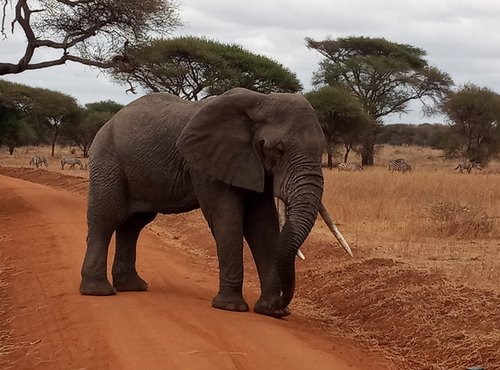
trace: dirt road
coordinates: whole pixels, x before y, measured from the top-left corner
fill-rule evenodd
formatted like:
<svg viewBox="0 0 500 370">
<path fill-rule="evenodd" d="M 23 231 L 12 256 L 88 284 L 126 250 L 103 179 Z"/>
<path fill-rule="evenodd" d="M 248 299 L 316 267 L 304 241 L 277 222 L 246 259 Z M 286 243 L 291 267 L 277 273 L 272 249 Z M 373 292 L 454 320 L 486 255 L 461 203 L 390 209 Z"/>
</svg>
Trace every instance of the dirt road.
<svg viewBox="0 0 500 370">
<path fill-rule="evenodd" d="M 204 270 L 200 262 L 169 248 L 157 236 L 147 232 L 142 234 L 138 254 L 138 270 L 151 286 L 148 292 L 124 293 L 111 297 L 91 297 L 78 295 L 79 272 L 85 246 L 86 226 L 85 218 L 86 202 L 84 198 L 72 193 L 17 179 L 0 175 L 0 244 L 1 262 L 12 267 L 9 279 L 10 328 L 14 331 L 14 340 L 22 347 L 8 356 L 8 363 L 15 369 L 262 369 L 365 369 L 374 368 L 374 357 L 341 341 L 328 338 L 296 321 L 293 315 L 285 320 L 278 320 L 251 313 L 232 313 L 211 308 L 210 303 L 217 287 L 217 274 L 212 268 Z M 255 292 L 246 292 L 251 304 L 257 299 Z"/>
</svg>

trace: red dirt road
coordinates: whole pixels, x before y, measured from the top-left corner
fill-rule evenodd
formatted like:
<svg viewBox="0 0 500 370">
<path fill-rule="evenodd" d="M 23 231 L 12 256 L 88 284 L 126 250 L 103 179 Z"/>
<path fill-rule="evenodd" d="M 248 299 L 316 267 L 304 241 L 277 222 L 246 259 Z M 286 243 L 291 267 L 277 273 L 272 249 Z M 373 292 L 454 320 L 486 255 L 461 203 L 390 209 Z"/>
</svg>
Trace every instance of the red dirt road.
<svg viewBox="0 0 500 370">
<path fill-rule="evenodd" d="M 22 346 L 7 357 L 7 362 L 13 369 L 357 369 L 384 368 L 373 363 L 373 356 L 340 341 L 328 338 L 296 321 L 293 315 L 285 320 L 278 320 L 251 313 L 235 313 L 212 309 L 210 303 L 217 287 L 217 273 L 211 269 L 203 269 L 202 264 L 168 246 L 153 233 L 143 232 L 138 250 L 138 270 L 151 286 L 149 292 L 123 293 L 110 297 L 91 297 L 78 295 L 79 273 L 85 248 L 86 226 L 86 200 L 72 193 L 17 179 L 0 175 L 0 262 L 12 267 L 8 279 L 9 326 L 13 331 L 14 341 Z M 252 306 L 257 297 L 254 293 L 246 293 Z"/>
</svg>

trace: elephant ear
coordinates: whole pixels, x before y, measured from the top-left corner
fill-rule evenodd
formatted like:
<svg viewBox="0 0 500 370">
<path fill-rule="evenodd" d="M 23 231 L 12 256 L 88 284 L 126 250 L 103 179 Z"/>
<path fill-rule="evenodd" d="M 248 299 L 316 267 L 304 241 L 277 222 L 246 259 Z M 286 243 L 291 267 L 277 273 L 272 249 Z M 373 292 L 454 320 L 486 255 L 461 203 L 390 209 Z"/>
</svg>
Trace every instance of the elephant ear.
<svg viewBox="0 0 500 370">
<path fill-rule="evenodd" d="M 190 166 L 202 173 L 213 177 L 227 184 L 244 188 L 250 190 L 260 192 L 264 191 L 264 170 L 260 159 L 253 144 L 253 127 L 255 123 L 250 117 L 249 112 L 256 107 L 259 101 L 263 99 L 263 94 L 245 92 L 241 89 L 237 89 L 208 100 L 191 118 L 182 132 L 177 142 L 177 147 Z"/>
</svg>

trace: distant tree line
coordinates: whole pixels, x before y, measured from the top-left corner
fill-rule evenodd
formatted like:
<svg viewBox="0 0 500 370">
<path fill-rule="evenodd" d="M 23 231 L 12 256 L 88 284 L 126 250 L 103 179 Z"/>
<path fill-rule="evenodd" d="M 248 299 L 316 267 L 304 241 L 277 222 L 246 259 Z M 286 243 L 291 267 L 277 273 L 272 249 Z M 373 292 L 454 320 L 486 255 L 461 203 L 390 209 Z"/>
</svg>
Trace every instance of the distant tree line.
<svg viewBox="0 0 500 370">
<path fill-rule="evenodd" d="M 88 151 L 93 138 L 101 126 L 123 106 L 112 101 L 103 101 L 79 106 L 74 98 L 62 93 L 45 89 L 31 87 L 21 84 L 0 80 L 0 144 L 7 147 L 11 155 L 15 148 L 24 145 L 31 145 L 50 144 L 52 157 L 57 143 L 72 144 L 81 148 L 83 156 L 88 156 Z"/>
</svg>

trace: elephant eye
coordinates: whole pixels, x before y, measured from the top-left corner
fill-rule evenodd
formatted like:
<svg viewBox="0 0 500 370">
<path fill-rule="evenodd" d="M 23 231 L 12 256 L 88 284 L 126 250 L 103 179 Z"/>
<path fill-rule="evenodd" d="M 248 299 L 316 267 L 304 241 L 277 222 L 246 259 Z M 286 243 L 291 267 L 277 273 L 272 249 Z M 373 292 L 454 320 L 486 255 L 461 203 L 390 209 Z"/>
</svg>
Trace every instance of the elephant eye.
<svg viewBox="0 0 500 370">
<path fill-rule="evenodd" d="M 272 146 L 267 143 L 264 139 L 263 139 L 259 141 L 261 153 L 270 160 L 275 161 L 282 157 L 284 154 L 285 150 L 284 146 L 282 142 L 280 142 L 277 144 Z"/>
<path fill-rule="evenodd" d="M 284 154 L 285 150 L 283 143 L 280 142 L 276 147 L 276 151 L 281 157 Z"/>
</svg>

